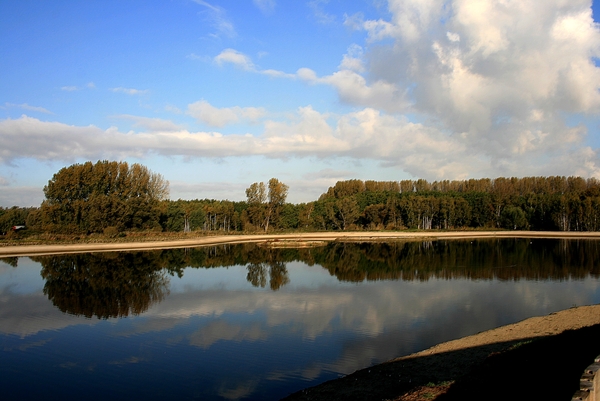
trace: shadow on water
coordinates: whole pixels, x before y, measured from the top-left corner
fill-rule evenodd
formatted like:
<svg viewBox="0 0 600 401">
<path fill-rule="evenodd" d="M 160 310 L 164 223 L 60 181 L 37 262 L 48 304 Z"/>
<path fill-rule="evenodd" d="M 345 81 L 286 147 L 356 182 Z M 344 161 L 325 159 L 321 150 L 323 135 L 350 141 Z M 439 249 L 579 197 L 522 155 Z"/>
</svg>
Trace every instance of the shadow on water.
<svg viewBox="0 0 600 401">
<path fill-rule="evenodd" d="M 566 331 L 560 334 L 492 344 L 449 352 L 394 361 L 358 371 L 350 375 L 295 393 L 283 399 L 287 401 L 308 400 L 416 400 L 435 399 L 439 401 L 470 400 L 569 400 L 579 388 L 579 380 L 584 370 L 600 352 L 600 324 L 590 327 Z M 450 386 L 446 393 L 436 397 L 426 390 L 443 383 Z"/>
</svg>

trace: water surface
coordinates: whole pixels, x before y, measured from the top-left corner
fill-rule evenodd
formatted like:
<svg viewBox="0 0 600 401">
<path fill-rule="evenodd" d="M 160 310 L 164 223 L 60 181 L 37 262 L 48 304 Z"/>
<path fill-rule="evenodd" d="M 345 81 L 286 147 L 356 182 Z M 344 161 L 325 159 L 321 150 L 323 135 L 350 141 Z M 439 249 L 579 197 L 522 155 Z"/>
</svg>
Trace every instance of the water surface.
<svg viewBox="0 0 600 401">
<path fill-rule="evenodd" d="M 383 361 L 430 347 L 434 344 L 573 306 L 600 303 L 600 242 L 591 240 L 503 240 L 396 242 L 385 244 L 335 243 L 312 249 L 268 249 L 253 244 L 144 252 L 123 252 L 2 259 L 0 263 L 0 389 L 3 399 L 139 399 L 270 400 Z"/>
</svg>

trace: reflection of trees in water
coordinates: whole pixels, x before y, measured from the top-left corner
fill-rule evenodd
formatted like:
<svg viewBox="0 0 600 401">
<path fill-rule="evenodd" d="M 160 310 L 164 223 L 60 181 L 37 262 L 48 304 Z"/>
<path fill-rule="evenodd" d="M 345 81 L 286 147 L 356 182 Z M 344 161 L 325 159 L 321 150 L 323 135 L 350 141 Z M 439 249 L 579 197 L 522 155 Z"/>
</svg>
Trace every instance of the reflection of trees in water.
<svg viewBox="0 0 600 401">
<path fill-rule="evenodd" d="M 340 280 L 356 282 L 367 280 L 427 280 L 431 278 L 451 279 L 455 278 L 512 280 L 527 279 L 539 280 L 556 279 L 574 279 L 600 275 L 600 240 L 517 239 L 481 239 L 476 240 L 454 240 L 372 243 L 333 242 L 323 247 L 294 249 L 261 247 L 254 244 L 243 244 L 191 249 L 185 255 L 182 250 L 172 250 L 164 252 L 179 252 L 179 256 L 169 258 L 180 261 L 179 266 L 208 267 L 235 266 L 247 266 L 247 280 L 255 287 L 266 287 L 268 281 L 270 288 L 275 290 L 288 283 L 289 279 L 286 264 L 297 260 L 310 265 L 319 264 Z"/>
<path fill-rule="evenodd" d="M 18 265 L 18 257 L 8 257 L 4 258 L 0 258 L 0 262 L 1 261 L 13 267 L 17 267 Z"/>
<path fill-rule="evenodd" d="M 103 253 L 47 256 L 34 258 L 42 264 L 41 276 L 45 279 L 44 293 L 62 312 L 89 317 L 96 316 L 103 319 L 141 314 L 148 309 L 151 304 L 161 301 L 168 292 L 169 279 L 162 267 L 160 252 L 139 252 L 135 253 Z"/>
<path fill-rule="evenodd" d="M 253 286 L 265 288 L 268 275 L 269 278 L 269 287 L 275 291 L 289 282 L 288 272 L 285 263 L 281 262 L 271 262 L 267 263 L 250 263 L 247 267 L 248 272 L 247 279 Z"/>
<path fill-rule="evenodd" d="M 333 243 L 324 248 L 322 254 L 315 255 L 316 261 L 339 279 L 347 281 L 380 280 L 427 280 L 431 278 L 451 279 L 456 278 L 513 280 L 525 279 L 536 280 L 559 279 L 574 279 L 600 275 L 600 241 L 588 240 L 511 239 L 499 240 L 454 240 L 423 242 L 358 243 Z"/>
<path fill-rule="evenodd" d="M 245 244 L 131 253 L 103 253 L 49 256 L 33 258 L 42 264 L 42 275 L 45 280 L 44 293 L 63 312 L 90 317 L 108 318 L 144 313 L 151 304 L 161 301 L 168 292 L 168 274 L 182 276 L 186 267 L 205 268 L 236 266 L 247 266 L 247 281 L 254 286 L 276 290 L 290 282 L 286 263 L 299 261 L 309 265 L 319 264 L 340 280 L 356 282 L 367 280 L 427 280 L 432 278 L 453 279 L 547 280 L 578 279 L 589 276 L 600 277 L 600 241 L 589 240 L 509 239 L 495 240 L 459 240 L 374 243 L 330 243 L 325 247 L 296 249 L 259 247 L 255 244 Z"/>
<path fill-rule="evenodd" d="M 268 276 L 270 289 L 274 291 L 289 283 L 289 278 L 286 263 L 293 252 L 287 252 L 283 249 L 255 246 L 246 253 L 247 261 L 247 279 L 253 286 L 265 288 Z"/>
</svg>

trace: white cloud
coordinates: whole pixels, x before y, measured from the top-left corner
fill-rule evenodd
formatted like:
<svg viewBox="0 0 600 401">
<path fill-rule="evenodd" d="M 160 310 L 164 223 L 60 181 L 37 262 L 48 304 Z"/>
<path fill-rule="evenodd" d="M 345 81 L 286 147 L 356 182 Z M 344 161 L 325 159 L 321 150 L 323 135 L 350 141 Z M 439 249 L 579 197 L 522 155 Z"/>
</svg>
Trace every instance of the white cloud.
<svg viewBox="0 0 600 401">
<path fill-rule="evenodd" d="M 222 127 L 226 125 L 246 121 L 255 122 L 266 115 L 266 111 L 261 108 L 250 107 L 242 108 L 238 106 L 227 108 L 217 108 L 213 106 L 206 101 L 202 100 L 188 105 L 187 115 L 188 114 L 208 125 L 215 127 Z"/>
<path fill-rule="evenodd" d="M 402 91 L 395 85 L 385 80 L 379 80 L 369 83 L 361 73 L 365 70 L 362 59 L 363 51 L 361 47 L 353 44 L 349 48 L 340 65 L 340 70 L 328 76 L 318 77 L 314 70 L 305 67 L 298 69 L 295 74 L 269 69 L 258 69 L 249 56 L 233 49 L 225 49 L 214 59 L 218 64 L 231 63 L 247 71 L 266 75 L 276 78 L 299 79 L 311 84 L 326 84 L 335 87 L 342 101 L 355 105 L 373 107 L 390 112 L 406 111 L 409 104 L 406 98 L 406 90 Z"/>
<path fill-rule="evenodd" d="M 287 73 L 277 70 L 270 69 L 267 69 L 259 71 L 260 73 L 274 78 L 284 78 L 295 79 L 297 75 L 293 74 Z"/>
<path fill-rule="evenodd" d="M 365 71 L 365 68 L 363 64 L 363 48 L 357 44 L 353 44 L 348 48 L 348 52 L 343 57 L 343 59 L 339 67 L 341 71 L 342 70 L 349 70 L 361 73 Z"/>
<path fill-rule="evenodd" d="M 124 93 L 130 95 L 141 95 L 149 93 L 149 90 L 144 90 L 129 88 L 120 87 L 116 87 L 114 88 L 110 88 L 111 91 L 117 93 Z"/>
<path fill-rule="evenodd" d="M 128 149 L 122 141 L 127 139 L 127 134 L 119 134 L 116 129 L 102 130 L 93 126 L 82 127 L 69 125 L 57 122 L 45 122 L 25 115 L 17 119 L 8 119 L 0 121 L 0 162 L 6 163 L 19 158 L 30 158 L 40 160 L 64 160 L 71 161 L 77 158 L 95 159 L 102 158 L 102 154 L 111 155 L 116 155 L 115 150 L 135 153 L 134 149 Z"/>
<path fill-rule="evenodd" d="M 224 50 L 218 55 L 214 57 L 214 61 L 219 65 L 228 64 L 226 63 L 232 64 L 246 71 L 262 74 L 275 78 L 280 78 L 297 79 L 297 74 L 286 73 L 282 71 L 271 69 L 259 69 L 253 62 L 249 56 L 234 49 L 229 48 Z"/>
<path fill-rule="evenodd" d="M 308 105 L 279 120 L 267 119 L 260 121 L 264 131 L 259 135 L 199 131 L 191 132 L 165 120 L 125 116 L 151 132 L 120 132 L 115 126 L 105 130 L 92 126 L 72 126 L 56 122 L 46 122 L 26 116 L 0 121 L 0 162 L 7 163 L 20 158 L 69 161 L 80 160 L 141 158 L 153 155 L 193 158 L 216 158 L 262 156 L 277 159 L 301 158 L 371 160 L 378 162 L 383 166 L 396 168 L 417 177 L 429 179 L 461 179 L 472 177 L 507 175 L 597 175 L 600 171 L 597 151 L 581 144 L 585 131 L 582 127 L 568 128 L 558 120 L 539 125 L 540 129 L 530 129 L 528 124 L 515 125 L 519 130 L 486 137 L 465 133 L 456 135 L 426 124 L 410 122 L 406 117 L 387 114 L 373 108 L 365 108 L 342 115 L 322 114 Z M 261 109 L 236 107 L 219 109 L 202 100 L 189 106 L 188 114 L 216 127 L 240 121 L 265 118 L 265 111 Z M 494 151 L 480 152 L 487 147 L 505 149 L 504 154 Z"/>
<path fill-rule="evenodd" d="M 448 39 L 452 42 L 459 42 L 460 40 L 460 35 L 456 34 L 458 33 L 447 32 L 446 35 Z"/>
<path fill-rule="evenodd" d="M 238 51 L 229 48 L 224 50 L 218 55 L 214 59 L 217 64 L 221 65 L 227 63 L 233 64 L 245 70 L 254 71 L 255 67 L 251 59 L 246 55 Z"/>
<path fill-rule="evenodd" d="M 514 2 L 453 0 L 443 7 L 434 0 L 389 0 L 390 19 L 365 20 L 361 14 L 346 18 L 346 25 L 366 32 L 371 46 L 363 56 L 344 56 L 339 71 L 323 78 L 309 77 L 314 82 L 331 84 L 344 102 L 396 113 L 411 113 L 446 135 L 449 142 L 461 143 L 495 167 L 490 170 L 494 176 L 509 173 L 521 175 L 552 170 L 562 175 L 573 171 L 564 161 L 556 170 L 543 160 L 551 155 L 565 160 L 583 151 L 587 132 L 585 127 L 569 125 L 573 115 L 597 115 L 600 111 L 600 71 L 591 58 L 600 56 L 600 28 L 593 22 L 589 0 L 568 1 L 554 0 L 541 3 L 533 0 Z M 589 166 L 579 171 L 597 175 L 595 164 L 597 150 L 588 149 L 591 153 Z M 464 173 L 473 174 L 473 166 L 464 165 Z M 360 60 L 365 69 L 353 68 Z M 419 156 L 427 161 L 427 152 Z"/>
</svg>

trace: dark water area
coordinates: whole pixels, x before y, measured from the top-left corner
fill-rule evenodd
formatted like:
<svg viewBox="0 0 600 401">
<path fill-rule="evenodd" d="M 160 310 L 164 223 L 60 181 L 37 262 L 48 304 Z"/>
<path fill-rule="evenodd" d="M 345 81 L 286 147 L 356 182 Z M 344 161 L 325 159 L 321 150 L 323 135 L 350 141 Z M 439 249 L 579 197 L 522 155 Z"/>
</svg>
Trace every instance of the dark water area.
<svg viewBox="0 0 600 401">
<path fill-rule="evenodd" d="M 322 247 L 303 249 L 272 249 L 252 244 L 143 252 L 123 252 L 0 259 L 0 397 L 4 400 L 132 400 L 276 400 L 298 390 L 398 356 L 406 355 L 446 341 L 574 306 L 600 303 L 600 240 L 501 239 L 374 243 L 331 243 Z"/>
</svg>

